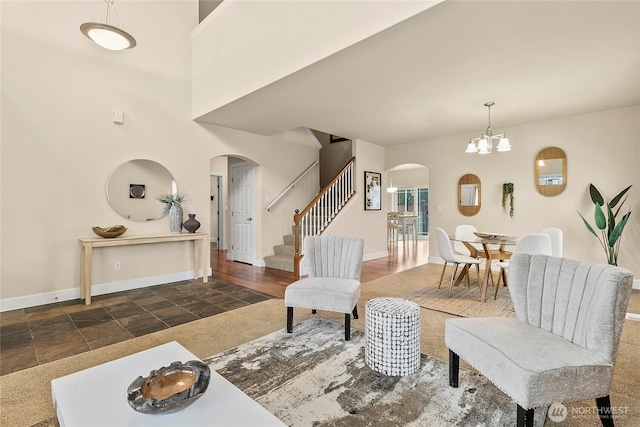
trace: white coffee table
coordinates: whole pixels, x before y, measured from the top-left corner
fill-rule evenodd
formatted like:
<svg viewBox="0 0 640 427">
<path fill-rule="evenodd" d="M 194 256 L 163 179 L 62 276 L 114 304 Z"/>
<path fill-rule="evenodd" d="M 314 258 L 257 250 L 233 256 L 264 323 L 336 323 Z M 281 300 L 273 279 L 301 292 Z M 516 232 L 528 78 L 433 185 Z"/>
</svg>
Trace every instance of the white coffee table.
<svg viewBox="0 0 640 427">
<path fill-rule="evenodd" d="M 280 420 L 216 372 L 212 371 L 208 388 L 201 398 L 188 407 L 179 412 L 171 414 L 154 415 L 138 413 L 130 407 L 127 401 L 127 389 L 130 383 L 139 376 L 147 377 L 151 370 L 166 366 L 175 361 L 199 360 L 198 358 L 178 343 L 174 341 L 169 343 L 56 379 L 52 380 L 52 397 L 60 427 L 90 427 L 158 426 L 286 426 Z"/>
</svg>

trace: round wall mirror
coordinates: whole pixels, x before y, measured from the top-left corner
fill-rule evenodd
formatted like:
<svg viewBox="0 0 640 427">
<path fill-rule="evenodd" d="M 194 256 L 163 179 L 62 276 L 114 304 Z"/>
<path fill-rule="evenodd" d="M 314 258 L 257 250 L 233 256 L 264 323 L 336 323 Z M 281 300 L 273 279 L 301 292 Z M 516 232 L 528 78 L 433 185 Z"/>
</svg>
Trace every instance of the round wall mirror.
<svg viewBox="0 0 640 427">
<path fill-rule="evenodd" d="M 558 195 L 563 192 L 566 186 L 567 178 L 567 159 L 564 151 L 557 147 L 547 147 L 539 152 L 534 163 L 536 188 L 541 195 L 549 197 Z"/>
<path fill-rule="evenodd" d="M 177 193 L 177 185 L 170 172 L 162 165 L 154 161 L 142 159 L 135 159 L 122 164 L 112 172 L 107 182 L 106 191 L 109 202 L 113 209 L 124 218 L 134 221 L 143 222 L 162 218 L 164 204 L 155 198 L 161 194 L 172 194 Z"/>
<path fill-rule="evenodd" d="M 481 183 L 479 178 L 473 174 L 466 174 L 459 179 L 458 186 L 458 206 L 460 213 L 466 216 L 471 216 L 475 215 L 479 212 L 481 205 Z"/>
</svg>

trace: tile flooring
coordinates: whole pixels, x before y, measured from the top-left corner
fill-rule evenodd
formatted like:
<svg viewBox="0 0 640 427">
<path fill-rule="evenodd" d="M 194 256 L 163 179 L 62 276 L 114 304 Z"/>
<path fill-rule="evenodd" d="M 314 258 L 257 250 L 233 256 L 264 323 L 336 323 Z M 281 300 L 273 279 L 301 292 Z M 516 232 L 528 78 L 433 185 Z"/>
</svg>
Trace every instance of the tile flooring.
<svg viewBox="0 0 640 427">
<path fill-rule="evenodd" d="M 269 295 L 211 277 L 208 283 L 190 280 L 93 297 L 92 304 L 88 306 L 81 300 L 68 301 L 5 312 L 0 316 L 0 376 L 5 374 L 63 358 L 216 314 L 269 299 Z"/>
</svg>

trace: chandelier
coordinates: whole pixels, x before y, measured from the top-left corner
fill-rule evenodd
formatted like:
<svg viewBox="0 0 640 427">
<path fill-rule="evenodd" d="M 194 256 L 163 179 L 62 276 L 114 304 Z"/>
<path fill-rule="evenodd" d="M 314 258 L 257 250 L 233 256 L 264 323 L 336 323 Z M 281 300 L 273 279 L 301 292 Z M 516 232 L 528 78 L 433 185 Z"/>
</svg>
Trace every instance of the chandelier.
<svg viewBox="0 0 640 427">
<path fill-rule="evenodd" d="M 484 104 L 488 109 L 488 125 L 485 133 L 483 133 L 479 138 L 472 138 L 469 142 L 465 152 L 469 153 L 488 154 L 492 152 L 493 148 L 493 140 L 495 139 L 500 140 L 495 151 L 502 152 L 511 151 L 511 146 L 505 133 L 493 135 L 491 125 L 491 115 L 490 110 L 494 103 L 495 102 L 488 102 Z"/>
<path fill-rule="evenodd" d="M 136 46 L 136 40 L 121 28 L 116 27 L 109 24 L 109 14 L 112 7 L 120 23 L 120 27 L 122 27 L 118 13 L 113 0 L 105 0 L 106 8 L 106 15 L 104 23 L 96 22 L 88 22 L 81 25 L 80 29 L 83 34 L 101 47 L 111 50 L 122 50 L 132 48 Z"/>
</svg>

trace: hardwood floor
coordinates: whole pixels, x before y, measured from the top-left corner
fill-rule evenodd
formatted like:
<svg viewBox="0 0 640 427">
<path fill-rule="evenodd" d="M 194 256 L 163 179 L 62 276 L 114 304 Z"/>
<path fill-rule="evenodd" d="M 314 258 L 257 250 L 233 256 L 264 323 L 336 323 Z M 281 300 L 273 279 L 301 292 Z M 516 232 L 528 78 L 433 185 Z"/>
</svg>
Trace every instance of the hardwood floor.
<svg viewBox="0 0 640 427">
<path fill-rule="evenodd" d="M 226 260 L 226 251 L 211 250 L 211 265 L 213 274 L 208 283 L 204 283 L 200 280 L 190 280 L 96 296 L 88 307 L 82 300 L 72 300 L 0 313 L 0 375 L 6 374 L 95 349 L 143 335 L 262 301 L 274 297 L 283 299 L 286 286 L 294 281 L 292 273 L 266 268 L 261 268 Z M 415 245 L 409 244 L 406 250 L 401 243 L 391 251 L 388 257 L 364 262 L 360 279 L 364 283 L 426 263 L 428 258 L 428 241 L 424 240 Z"/>
<path fill-rule="evenodd" d="M 270 268 L 258 268 L 250 265 L 237 262 L 226 261 L 227 251 L 211 248 L 211 264 L 213 276 L 279 298 L 283 298 L 286 286 L 294 281 L 293 274 Z M 408 244 L 406 249 L 401 242 L 390 250 L 388 257 L 363 262 L 360 282 L 364 283 L 427 263 L 429 252 L 429 240 L 419 240 L 417 245 Z"/>
</svg>

